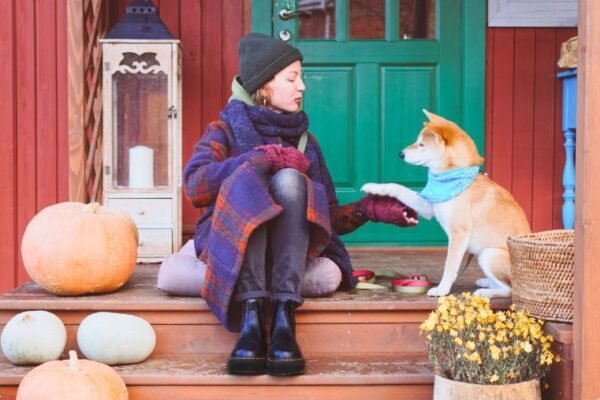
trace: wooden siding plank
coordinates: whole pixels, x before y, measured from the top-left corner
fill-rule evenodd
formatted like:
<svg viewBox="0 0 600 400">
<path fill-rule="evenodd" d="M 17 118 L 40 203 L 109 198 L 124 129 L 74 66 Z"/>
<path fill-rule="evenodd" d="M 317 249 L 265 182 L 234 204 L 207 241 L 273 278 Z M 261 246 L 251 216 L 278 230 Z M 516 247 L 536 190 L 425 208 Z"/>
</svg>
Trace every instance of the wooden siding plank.
<svg viewBox="0 0 600 400">
<path fill-rule="evenodd" d="M 242 0 L 243 4 L 243 23 L 242 32 L 245 34 L 250 32 L 251 31 L 252 9 L 252 0 Z"/>
<path fill-rule="evenodd" d="M 117 15 L 118 17 L 116 21 L 113 22 L 115 23 L 119 20 L 124 16 L 127 5 L 130 3 L 130 0 L 118 0 L 117 11 Z M 155 5 L 157 5 L 158 7 L 158 5 L 155 1 Z"/>
<path fill-rule="evenodd" d="M 17 253 L 16 215 L 17 202 L 15 196 L 16 192 L 16 117 L 15 101 L 14 103 L 16 69 L 14 53 L 16 48 L 15 41 L 14 0 L 0 0 L 0 7 L 3 11 L 0 15 L 0 58 L 4 64 L 0 71 L 0 85 L 3 89 L 0 93 L 0 138 L 0 180 L 3 186 L 0 192 L 0 223 L 3 240 L 0 244 L 0 289 L 0 295 L 15 286 L 15 266 L 18 258 Z"/>
<path fill-rule="evenodd" d="M 579 34 L 577 118 L 577 132 L 576 155 L 577 162 L 576 179 L 577 194 L 576 198 L 575 245 L 574 328 L 573 334 L 574 354 L 573 399 L 590 400 L 600 398 L 600 380 L 597 375 L 600 365 L 600 342 L 597 337 L 600 327 L 600 307 L 598 307 L 598 289 L 600 285 L 600 275 L 598 271 L 598 261 L 600 257 L 600 247 L 598 243 L 600 236 L 600 203 L 598 199 L 600 184 L 600 158 L 598 154 L 600 147 L 600 73 L 600 26 L 597 22 L 600 18 L 600 3 L 596 0 L 580 0 Z"/>
<path fill-rule="evenodd" d="M 56 18 L 57 36 L 56 34 L 57 65 L 56 78 L 57 82 L 56 103 L 57 125 L 58 130 L 57 135 L 58 156 L 57 177 L 58 184 L 57 193 L 59 202 L 69 201 L 69 169 L 68 148 L 69 144 L 68 127 L 68 71 L 67 20 L 67 0 L 58 0 L 58 4 Z"/>
<path fill-rule="evenodd" d="M 228 4 L 228 6 L 223 8 L 222 19 L 223 51 L 223 68 L 222 91 L 222 98 L 225 103 L 231 94 L 231 84 L 233 77 L 238 74 L 238 63 L 237 44 L 243 33 L 243 0 L 235 0 Z"/>
<path fill-rule="evenodd" d="M 532 203 L 536 205 L 532 211 L 531 225 L 534 231 L 552 229 L 552 195 L 553 181 L 554 139 L 555 130 L 553 114 L 554 110 L 555 90 L 555 64 L 557 60 L 555 56 L 555 29 L 541 29 L 536 31 L 535 68 L 535 91 L 534 100 L 535 104 L 534 127 L 534 141 L 535 145 L 533 150 L 534 172 L 532 198 Z"/>
<path fill-rule="evenodd" d="M 492 121 L 494 97 L 493 85 L 494 71 L 494 43 L 496 30 L 492 30 L 488 29 L 486 36 L 486 89 L 485 112 L 485 171 L 491 175 L 492 169 L 493 152 L 492 143 L 493 125 Z"/>
<path fill-rule="evenodd" d="M 512 161 L 512 192 L 515 198 L 523 208 L 529 220 L 531 220 L 532 204 L 532 197 L 533 161 L 532 157 L 533 147 L 534 86 L 535 44 L 535 29 L 521 29 L 515 31 L 514 96 L 513 110 L 514 122 Z"/>
<path fill-rule="evenodd" d="M 461 66 L 462 92 L 463 102 L 462 111 L 463 125 L 466 130 L 480 146 L 484 146 L 485 136 L 485 99 L 480 98 L 479 93 L 485 93 L 485 71 L 486 67 L 485 56 L 486 26 L 485 7 L 479 0 L 464 0 L 462 8 L 462 18 L 465 28 L 464 35 L 470 38 L 469 45 L 464 47 L 463 52 L 466 62 Z M 478 147 L 480 152 L 484 151 L 485 147 Z"/>
<path fill-rule="evenodd" d="M 182 164 L 184 168 L 192 154 L 194 146 L 205 128 L 202 124 L 202 101 L 203 85 L 202 72 L 203 44 L 202 40 L 203 12 L 201 2 L 196 0 L 180 0 L 182 12 L 181 17 L 181 38 L 183 46 L 182 77 L 184 83 L 183 87 L 182 158 Z M 184 198 L 182 210 L 183 232 L 192 232 L 194 228 L 198 213 L 188 200 Z"/>
<path fill-rule="evenodd" d="M 511 84 L 514 80 L 514 29 L 503 29 L 495 31 L 494 40 L 494 64 L 493 81 L 494 101 L 492 115 L 492 150 L 494 154 L 492 161 L 491 176 L 494 180 L 507 189 L 511 191 L 512 164 L 506 160 L 511 160 L 512 156 L 513 128 L 513 114 L 514 88 Z"/>
<path fill-rule="evenodd" d="M 221 83 L 223 79 L 223 38 L 221 28 L 221 17 L 223 10 L 222 3 L 209 0 L 202 0 L 202 7 L 202 81 L 203 79 L 202 94 L 203 99 L 202 106 L 202 126 L 205 126 L 212 121 L 218 118 L 219 112 L 224 104 L 222 94 Z"/>
<path fill-rule="evenodd" d="M 57 147 L 58 142 L 57 133 L 57 122 L 56 103 L 57 84 L 56 80 L 57 70 L 56 25 L 56 4 L 53 2 L 35 1 L 35 15 L 44 16 L 36 19 L 35 33 L 36 71 L 36 155 L 36 184 L 37 188 L 36 209 L 40 210 L 51 204 L 56 203 L 58 186 L 57 171 L 58 162 Z"/>
<path fill-rule="evenodd" d="M 84 79 L 83 56 L 84 49 L 83 40 L 83 4 L 77 0 L 67 0 L 67 19 L 68 29 L 67 34 L 68 56 L 68 150 L 69 166 L 68 170 L 69 178 L 69 200 L 74 201 L 86 201 L 88 197 L 85 185 L 85 166 L 86 148 L 85 141 L 83 109 L 84 101 Z"/>
<path fill-rule="evenodd" d="M 165 24 L 171 33 L 175 38 L 180 38 L 180 8 L 181 4 L 180 0 L 172 0 L 170 1 L 162 2 L 160 8 L 158 2 L 154 2 L 159 9 L 159 15 L 162 20 Z"/>
<path fill-rule="evenodd" d="M 18 0 L 16 4 L 16 29 L 16 43 L 20 44 L 16 47 L 16 63 L 18 67 L 16 71 L 17 131 L 17 160 L 16 164 L 18 185 L 17 192 L 18 203 L 17 214 L 17 236 L 19 244 L 27 224 L 37 211 L 36 206 L 37 189 L 36 180 L 37 165 L 36 158 L 36 83 L 35 24 L 36 20 L 34 0 Z M 17 285 L 29 280 L 19 256 L 17 275 Z"/>
</svg>

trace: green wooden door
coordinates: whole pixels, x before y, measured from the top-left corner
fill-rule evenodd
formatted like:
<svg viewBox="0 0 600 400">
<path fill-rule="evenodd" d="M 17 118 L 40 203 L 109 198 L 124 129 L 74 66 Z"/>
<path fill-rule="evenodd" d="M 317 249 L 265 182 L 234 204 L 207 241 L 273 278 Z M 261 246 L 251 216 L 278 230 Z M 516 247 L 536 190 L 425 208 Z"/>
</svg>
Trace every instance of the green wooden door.
<svg viewBox="0 0 600 400">
<path fill-rule="evenodd" d="M 367 182 L 398 182 L 419 191 L 425 185 L 426 169 L 405 164 L 398 156 L 400 150 L 414 141 L 424 122 L 423 107 L 459 123 L 471 134 L 482 152 L 484 131 L 484 82 L 485 2 L 479 0 L 252 0 L 252 30 L 286 39 L 304 53 L 304 75 L 306 87 L 304 106 L 310 121 L 310 131 L 317 136 L 334 179 L 341 205 L 361 198 L 360 187 Z M 422 220 L 416 228 L 401 229 L 388 225 L 370 223 L 342 239 L 349 245 L 443 245 L 447 240 L 436 222 Z M 283 10 L 297 11 L 290 16 L 279 16 Z"/>
</svg>

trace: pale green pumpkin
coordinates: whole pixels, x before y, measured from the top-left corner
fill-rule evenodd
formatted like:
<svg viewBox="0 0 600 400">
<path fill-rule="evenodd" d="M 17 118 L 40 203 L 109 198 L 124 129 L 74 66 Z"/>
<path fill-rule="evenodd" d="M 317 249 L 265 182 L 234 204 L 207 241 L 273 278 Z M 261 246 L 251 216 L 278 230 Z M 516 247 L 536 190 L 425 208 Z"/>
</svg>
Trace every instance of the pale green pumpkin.
<svg viewBox="0 0 600 400">
<path fill-rule="evenodd" d="M 2 351 L 7 359 L 14 364 L 40 364 L 49 361 L 57 360 L 63 352 L 66 344 L 67 336 L 65 327 L 61 320 L 55 315 L 46 311 L 27 311 L 18 314 L 11 318 L 4 328 L 0 339 Z"/>
<path fill-rule="evenodd" d="M 140 317 L 126 314 L 106 312 L 100 312 L 89 315 L 81 323 L 77 332 L 77 342 L 82 353 L 89 359 L 110 365 L 139 363 L 145 360 L 153 351 L 156 343 L 155 333 L 151 325 Z"/>
</svg>

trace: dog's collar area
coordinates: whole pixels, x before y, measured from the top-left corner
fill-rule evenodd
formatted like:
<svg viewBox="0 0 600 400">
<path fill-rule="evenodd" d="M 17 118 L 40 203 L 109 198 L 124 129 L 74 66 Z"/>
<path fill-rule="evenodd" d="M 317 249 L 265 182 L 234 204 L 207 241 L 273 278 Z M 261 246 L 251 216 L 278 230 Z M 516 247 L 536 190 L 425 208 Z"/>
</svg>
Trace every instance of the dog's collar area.
<svg viewBox="0 0 600 400">
<path fill-rule="evenodd" d="M 480 171 L 479 166 L 461 168 L 445 172 L 437 173 L 429 172 L 427 183 L 423 190 L 419 193 L 421 197 L 431 203 L 445 202 L 459 195 L 470 186 L 473 181 Z"/>
</svg>

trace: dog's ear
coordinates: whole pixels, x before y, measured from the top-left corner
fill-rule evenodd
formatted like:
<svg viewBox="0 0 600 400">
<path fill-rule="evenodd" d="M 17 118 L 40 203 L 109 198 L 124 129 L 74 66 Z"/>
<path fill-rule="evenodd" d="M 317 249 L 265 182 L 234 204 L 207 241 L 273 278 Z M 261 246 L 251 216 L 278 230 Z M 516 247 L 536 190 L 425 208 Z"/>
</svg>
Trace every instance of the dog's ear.
<svg viewBox="0 0 600 400">
<path fill-rule="evenodd" d="M 431 122 L 424 122 L 424 125 L 428 132 L 433 138 L 439 141 L 442 141 L 447 143 L 451 141 L 452 137 L 452 132 L 448 130 L 446 126 L 442 124 Z"/>
<path fill-rule="evenodd" d="M 423 113 L 425 114 L 429 121 L 433 120 L 431 119 L 436 115 L 432 113 L 425 109 L 422 109 Z"/>
<path fill-rule="evenodd" d="M 443 126 L 438 125 L 430 122 L 424 122 L 424 126 L 426 129 L 422 134 L 424 139 L 429 139 L 434 140 L 438 142 L 445 142 L 446 140 L 443 135 L 443 130 L 444 130 Z"/>
<path fill-rule="evenodd" d="M 422 110 L 429 120 L 431 122 L 436 123 L 440 123 L 449 122 L 446 119 L 425 109 L 422 109 Z"/>
</svg>

